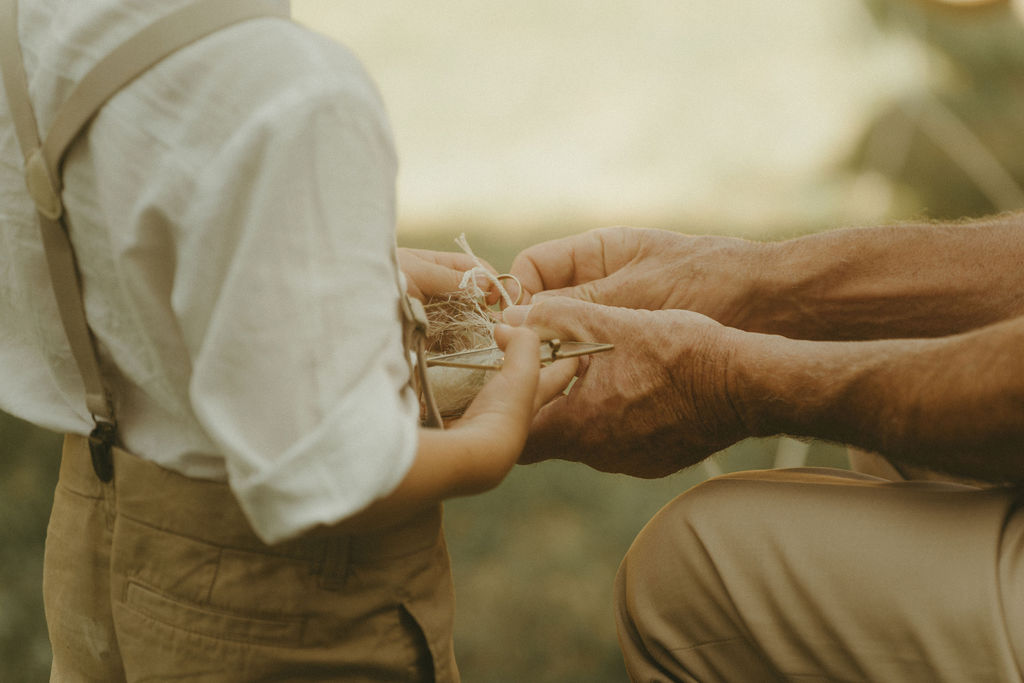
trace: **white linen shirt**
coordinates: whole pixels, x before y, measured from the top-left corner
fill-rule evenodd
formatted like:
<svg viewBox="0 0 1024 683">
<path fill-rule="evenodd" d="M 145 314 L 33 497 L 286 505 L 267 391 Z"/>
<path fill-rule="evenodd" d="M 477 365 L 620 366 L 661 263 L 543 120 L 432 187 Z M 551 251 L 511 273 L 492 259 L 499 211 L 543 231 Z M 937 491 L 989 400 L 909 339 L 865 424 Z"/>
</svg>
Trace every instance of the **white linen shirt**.
<svg viewBox="0 0 1024 683">
<path fill-rule="evenodd" d="M 87 318 L 99 342 L 102 370 L 115 397 L 122 441 L 136 455 L 191 477 L 228 481 L 259 536 L 270 543 L 343 519 L 393 490 L 410 468 L 417 446 L 418 404 L 408 384 L 409 370 L 403 346 L 394 247 L 396 155 L 380 96 L 354 56 L 331 40 L 281 19 L 256 19 L 222 30 L 167 58 L 113 97 L 67 155 L 63 196 L 83 283 Z M 0 90 L 0 409 L 51 430 L 83 434 L 91 430 L 82 384 L 60 324 L 5 93 Z M 186 0 L 20 0 L 19 29 L 33 103 L 41 131 L 47 130 L 61 101 L 98 60 L 151 21 L 186 4 Z"/>
</svg>

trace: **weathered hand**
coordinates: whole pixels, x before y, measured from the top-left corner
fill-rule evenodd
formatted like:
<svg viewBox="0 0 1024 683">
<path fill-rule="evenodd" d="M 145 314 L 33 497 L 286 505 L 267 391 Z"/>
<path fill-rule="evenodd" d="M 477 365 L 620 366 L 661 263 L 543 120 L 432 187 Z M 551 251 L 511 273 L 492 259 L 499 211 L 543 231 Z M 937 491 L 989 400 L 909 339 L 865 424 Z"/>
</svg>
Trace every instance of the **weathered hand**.
<svg viewBox="0 0 1024 683">
<path fill-rule="evenodd" d="M 569 395 L 556 398 L 536 415 L 520 463 L 556 459 L 579 461 L 599 470 L 649 478 L 664 476 L 695 463 L 748 435 L 728 396 L 728 378 L 731 337 L 740 332 L 727 328 L 700 314 L 686 311 L 644 311 L 604 306 L 561 297 L 544 300 L 532 306 L 506 309 L 506 321 L 531 326 L 542 337 L 615 343 L 615 350 L 585 358 Z"/>
<path fill-rule="evenodd" d="M 465 272 L 477 266 L 476 262 L 467 254 L 459 252 L 443 252 L 405 248 L 398 248 L 399 265 L 406 277 L 408 294 L 423 301 L 435 296 L 445 295 L 458 290 Z M 497 291 L 491 289 L 491 284 L 483 277 L 477 279 L 478 285 L 488 293 L 488 303 L 495 303 L 499 297 Z M 494 268 L 484 263 L 495 274 Z"/>
<path fill-rule="evenodd" d="M 650 310 L 681 309 L 697 311 L 728 325 L 741 327 L 749 309 L 755 302 L 764 245 L 736 238 L 709 236 L 690 236 L 662 230 L 619 227 L 593 230 L 582 234 L 538 244 L 523 251 L 514 261 L 511 272 L 519 278 L 527 294 L 535 296 L 567 296 L 600 304 Z"/>
</svg>

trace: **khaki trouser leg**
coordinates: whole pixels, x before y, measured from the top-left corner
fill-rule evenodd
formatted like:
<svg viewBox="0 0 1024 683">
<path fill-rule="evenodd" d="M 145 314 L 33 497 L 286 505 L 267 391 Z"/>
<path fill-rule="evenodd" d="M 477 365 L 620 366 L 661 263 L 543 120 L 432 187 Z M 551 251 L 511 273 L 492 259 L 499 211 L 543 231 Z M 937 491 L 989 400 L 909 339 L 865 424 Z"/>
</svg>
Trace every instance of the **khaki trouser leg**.
<svg viewBox="0 0 1024 683">
<path fill-rule="evenodd" d="M 846 471 L 805 469 L 735 473 L 710 480 L 672 501 L 641 532 L 620 568 L 616 588 L 619 635 L 629 673 L 636 681 L 1019 681 L 1024 634 L 1024 515 L 1016 511 L 1015 493 L 932 482 L 890 482 Z"/>
<path fill-rule="evenodd" d="M 110 587 L 110 550 L 113 532 L 113 486 L 103 484 L 94 475 L 67 483 L 63 474 L 57 489 L 47 532 L 44 563 L 43 588 L 47 624 L 53 653 L 51 681 L 124 681 L 124 675 L 111 612 Z M 66 441 L 63 453 L 64 460 L 81 457 Z"/>
<path fill-rule="evenodd" d="M 452 649 L 453 597 L 447 551 L 441 531 L 439 508 L 405 525 L 371 535 L 265 545 L 254 536 L 225 484 L 188 479 L 118 450 L 115 455 L 115 482 L 104 488 L 93 475 L 83 440 L 67 438 L 44 566 L 45 602 L 54 652 L 53 681 L 354 681 L 459 681 Z"/>
</svg>

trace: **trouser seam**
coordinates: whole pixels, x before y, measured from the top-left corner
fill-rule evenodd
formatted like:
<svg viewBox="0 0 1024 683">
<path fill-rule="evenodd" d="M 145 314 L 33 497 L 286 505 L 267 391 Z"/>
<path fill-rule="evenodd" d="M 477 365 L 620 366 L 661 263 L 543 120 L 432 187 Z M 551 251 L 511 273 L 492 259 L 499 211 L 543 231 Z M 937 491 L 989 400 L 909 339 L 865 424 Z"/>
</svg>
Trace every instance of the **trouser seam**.
<svg viewBox="0 0 1024 683">
<path fill-rule="evenodd" d="M 223 548 L 218 548 L 217 555 L 217 559 L 211 579 L 208 584 L 208 587 L 205 593 L 204 602 L 208 603 L 212 602 L 212 598 L 214 587 L 217 583 L 217 581 L 222 565 L 224 550 Z"/>
<path fill-rule="evenodd" d="M 117 515 L 116 487 L 113 481 L 103 484 L 103 494 L 105 516 L 106 526 L 108 531 L 113 532 Z"/>
</svg>

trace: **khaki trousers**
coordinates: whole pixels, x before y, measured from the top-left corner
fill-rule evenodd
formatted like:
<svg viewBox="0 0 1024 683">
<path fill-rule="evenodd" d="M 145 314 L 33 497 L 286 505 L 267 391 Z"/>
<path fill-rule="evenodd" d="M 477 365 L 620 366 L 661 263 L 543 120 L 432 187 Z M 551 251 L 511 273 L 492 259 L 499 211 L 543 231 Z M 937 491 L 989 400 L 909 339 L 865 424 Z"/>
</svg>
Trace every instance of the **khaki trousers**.
<svg viewBox="0 0 1024 683">
<path fill-rule="evenodd" d="M 616 580 L 617 622 L 627 669 L 633 681 L 816 681 L 941 682 L 1020 681 L 1024 652 L 1024 515 L 1019 510 L 1020 492 L 1004 489 L 982 489 L 950 483 L 891 481 L 863 474 L 816 468 L 733 473 L 705 482 L 672 501 L 642 531 L 627 554 Z"/>
<path fill-rule="evenodd" d="M 371 535 L 264 545 L 253 533 L 225 484 L 187 478 L 121 451 L 115 452 L 115 480 L 103 485 L 93 473 L 85 439 L 71 436 L 65 441 L 60 476 L 47 537 L 44 571 L 44 601 L 54 656 L 51 681 L 200 681 L 458 681 L 452 648 L 453 598 L 448 556 L 441 529 L 440 508 L 401 527 Z"/>
</svg>

